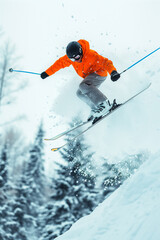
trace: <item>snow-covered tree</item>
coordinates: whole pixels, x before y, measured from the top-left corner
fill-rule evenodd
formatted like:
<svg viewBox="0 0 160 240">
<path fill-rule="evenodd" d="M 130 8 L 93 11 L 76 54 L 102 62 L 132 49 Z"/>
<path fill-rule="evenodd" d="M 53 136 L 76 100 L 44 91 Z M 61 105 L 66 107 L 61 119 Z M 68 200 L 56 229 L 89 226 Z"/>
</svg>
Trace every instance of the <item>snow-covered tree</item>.
<svg viewBox="0 0 160 240">
<path fill-rule="evenodd" d="M 23 175 L 24 173 L 23 183 L 25 187 L 26 185 L 26 189 L 28 189 L 27 193 L 27 197 L 29 201 L 35 204 L 40 204 L 43 202 L 44 194 L 44 186 L 45 178 L 44 171 L 44 167 L 43 148 L 44 150 L 43 142 L 44 134 L 42 124 L 41 124 L 38 131 L 35 141 L 30 151 L 30 155 L 25 167 L 24 171 Z"/>
<path fill-rule="evenodd" d="M 121 162 L 113 164 L 109 164 L 107 160 L 108 159 L 105 159 L 105 163 L 103 165 L 103 169 L 102 173 L 104 176 L 102 183 L 102 201 L 103 201 L 105 197 L 114 191 L 129 177 L 134 173 L 145 160 L 147 157 L 145 153 L 141 153 L 137 154 L 131 155 L 125 157 Z"/>
<path fill-rule="evenodd" d="M 7 150 L 6 145 L 2 149 L 2 153 L 0 159 L 0 180 L 1 185 L 0 190 L 0 239 L 9 240 L 21 240 L 38 239 L 39 237 L 37 230 L 38 222 L 38 217 L 41 204 L 44 202 L 45 197 L 44 184 L 45 180 L 44 169 L 43 162 L 44 164 L 43 147 L 43 127 L 41 123 L 34 143 L 28 155 L 25 156 L 26 160 L 23 165 L 23 171 L 18 171 L 19 177 L 17 175 L 16 181 L 13 181 L 13 176 L 8 176 L 7 172 L 8 168 L 6 168 L 7 164 Z M 18 155 L 10 154 L 10 158 L 17 156 L 16 160 L 18 160 Z M 9 177 L 8 184 L 5 183 Z M 5 192 L 3 190 L 5 185 Z M 19 156 L 21 159 L 22 160 L 21 156 Z"/>
<path fill-rule="evenodd" d="M 7 198 L 7 200 L 1 208 L 0 210 L 0 214 L 2 217 L 0 221 L 1 223 L 3 234 L 3 238 L 1 239 L 8 240 L 6 239 L 15 240 L 13 239 L 22 240 L 29 240 L 28 235 L 24 227 L 24 223 L 23 219 L 25 214 L 24 213 L 21 207 L 20 200 L 20 199 L 14 197 L 16 196 L 12 195 L 12 199 L 11 196 Z"/>
<path fill-rule="evenodd" d="M 7 144 L 4 144 L 4 145 L 1 150 L 0 161 L 0 239 L 4 239 L 3 238 L 5 234 L 4 225 L 6 218 L 6 214 L 7 210 L 6 203 L 7 197 L 5 192 L 6 184 L 7 186 L 8 175 L 8 171 L 7 164 L 8 166 L 7 151 Z"/>
<path fill-rule="evenodd" d="M 38 220 L 40 208 L 40 206 L 44 203 L 45 199 L 45 186 L 44 163 L 44 157 L 43 150 L 44 148 L 43 143 L 44 133 L 42 123 L 40 126 L 33 145 L 30 150 L 28 159 L 27 160 L 24 167 L 22 176 L 20 180 L 20 184 L 18 185 L 18 189 L 16 195 L 17 199 L 17 203 L 14 210 L 17 220 L 28 233 L 29 231 L 29 239 L 34 235 L 38 237 L 39 234 L 37 230 L 38 226 Z"/>
<path fill-rule="evenodd" d="M 4 144 L 4 145 L 1 152 L 0 161 L 0 188 L 3 188 L 7 181 L 8 176 L 7 165 L 7 144 Z"/>
<path fill-rule="evenodd" d="M 57 163 L 58 168 L 57 171 L 57 177 L 53 179 L 52 188 L 52 194 L 48 203 L 42 211 L 41 216 L 42 221 L 41 222 L 42 235 L 41 239 L 45 239 L 48 240 L 53 239 L 59 235 L 63 234 L 66 231 L 71 227 L 73 223 L 83 216 L 89 214 L 97 206 L 98 202 L 98 195 L 97 191 L 95 187 L 95 177 L 93 173 L 93 165 L 92 167 L 93 154 L 85 142 L 84 137 L 81 137 L 64 148 L 60 153 L 63 159 L 63 163 Z M 71 126 L 76 123 L 75 118 Z"/>
<path fill-rule="evenodd" d="M 93 210 L 96 205 L 97 201 L 97 193 L 95 187 L 96 176 L 94 175 L 93 156 L 94 154 L 86 143 L 83 134 L 81 137 L 72 142 L 65 148 L 61 152 L 62 159 L 64 160 L 64 164 L 56 163 L 59 167 L 57 171 L 59 176 L 58 185 L 62 180 L 62 187 L 65 182 L 70 185 L 69 193 L 65 195 L 66 197 L 70 196 L 75 198 L 78 204 L 73 204 L 73 214 L 76 219 L 78 219 Z M 71 128 L 74 125 L 79 123 L 79 117 L 74 119 L 70 125 Z M 59 187 L 56 189 L 64 189 Z M 72 205 L 72 200 L 70 204 Z M 68 141 L 68 138 L 65 140 Z"/>
<path fill-rule="evenodd" d="M 14 173 L 13 175 L 12 166 L 12 161 L 18 162 L 19 158 L 22 160 L 22 156 L 19 156 L 11 153 L 11 149 L 9 147 L 9 140 L 6 145 L 5 143 L 1 150 L 0 161 L 0 239 L 9 240 L 29 240 L 28 234 L 27 230 L 30 228 L 27 228 L 29 222 L 33 229 L 33 222 L 29 219 L 33 216 L 28 215 L 25 208 L 29 207 L 26 196 L 26 191 L 25 187 L 22 181 L 25 176 L 21 177 L 21 170 L 17 168 L 17 173 L 15 169 Z M 27 156 L 23 156 L 23 160 L 24 158 Z M 16 180 L 14 179 L 16 175 Z M 13 153 L 13 148 L 12 151 Z"/>
</svg>

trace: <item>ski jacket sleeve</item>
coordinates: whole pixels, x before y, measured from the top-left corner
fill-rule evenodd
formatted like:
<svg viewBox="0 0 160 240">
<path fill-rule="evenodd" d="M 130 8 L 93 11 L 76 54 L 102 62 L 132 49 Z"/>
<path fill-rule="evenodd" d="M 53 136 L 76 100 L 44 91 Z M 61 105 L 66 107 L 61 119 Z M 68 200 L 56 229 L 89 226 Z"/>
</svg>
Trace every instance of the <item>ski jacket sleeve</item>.
<svg viewBox="0 0 160 240">
<path fill-rule="evenodd" d="M 71 59 L 70 61 L 68 57 L 67 56 L 67 55 L 64 56 L 60 58 L 52 65 L 48 68 L 45 72 L 50 76 L 56 72 L 63 68 L 68 67 L 71 65 Z"/>
<path fill-rule="evenodd" d="M 95 63 L 96 63 L 95 65 L 97 69 L 96 70 L 97 74 L 98 72 L 98 68 L 100 68 L 104 70 L 108 70 L 107 71 L 110 75 L 114 70 L 117 71 L 113 64 L 113 62 L 107 58 L 106 58 L 102 56 L 97 53 L 95 55 Z"/>
</svg>

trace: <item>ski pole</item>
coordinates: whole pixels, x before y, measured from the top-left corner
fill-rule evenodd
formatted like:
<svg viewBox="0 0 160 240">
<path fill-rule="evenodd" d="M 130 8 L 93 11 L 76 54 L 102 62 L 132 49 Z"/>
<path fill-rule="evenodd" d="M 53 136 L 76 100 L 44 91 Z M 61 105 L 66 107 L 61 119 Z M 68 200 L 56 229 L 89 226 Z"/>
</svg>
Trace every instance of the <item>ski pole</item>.
<svg viewBox="0 0 160 240">
<path fill-rule="evenodd" d="M 136 62 L 126 69 L 120 73 L 120 75 L 128 70 L 143 60 L 155 52 L 159 50 L 160 50 L 160 47 L 158 48 L 147 55 Z"/>
<path fill-rule="evenodd" d="M 10 67 L 9 72 L 17 72 L 26 73 L 33 74 L 40 75 L 40 73 L 31 72 L 18 70 L 15 70 L 11 68 Z"/>
</svg>

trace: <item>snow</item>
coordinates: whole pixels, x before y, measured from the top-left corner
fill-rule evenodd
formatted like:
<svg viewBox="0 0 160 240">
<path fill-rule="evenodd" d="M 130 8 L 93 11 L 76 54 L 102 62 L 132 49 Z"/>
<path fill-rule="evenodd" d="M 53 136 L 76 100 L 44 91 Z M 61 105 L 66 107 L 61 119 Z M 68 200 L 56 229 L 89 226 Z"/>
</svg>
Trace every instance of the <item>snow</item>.
<svg viewBox="0 0 160 240">
<path fill-rule="evenodd" d="M 126 240 L 158 240 L 160 235 L 160 230 L 159 226 L 160 222 L 160 191 L 159 193 L 160 186 L 160 182 L 156 180 L 158 179 L 160 174 L 159 153 L 155 155 L 151 155 L 150 157 L 130 179 L 126 180 L 122 186 L 111 195 L 101 204 L 89 215 L 82 218 L 73 225 L 70 230 L 55 240 L 81 240 L 83 239 L 88 240 L 101 240 L 112 239 L 117 240 L 121 239 Z"/>
</svg>

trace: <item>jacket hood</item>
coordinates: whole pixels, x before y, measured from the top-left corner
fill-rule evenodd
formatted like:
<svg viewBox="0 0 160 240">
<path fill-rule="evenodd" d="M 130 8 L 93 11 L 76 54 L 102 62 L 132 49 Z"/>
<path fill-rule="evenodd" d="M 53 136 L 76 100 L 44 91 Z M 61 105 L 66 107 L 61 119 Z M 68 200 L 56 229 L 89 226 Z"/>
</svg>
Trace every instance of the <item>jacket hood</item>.
<svg viewBox="0 0 160 240">
<path fill-rule="evenodd" d="M 89 42 L 85 40 L 82 39 L 78 41 L 82 47 L 83 53 L 83 54 L 87 54 L 85 53 L 88 52 L 90 48 Z"/>
</svg>

